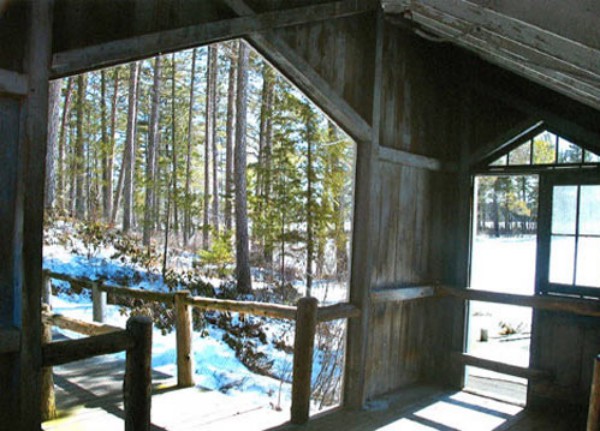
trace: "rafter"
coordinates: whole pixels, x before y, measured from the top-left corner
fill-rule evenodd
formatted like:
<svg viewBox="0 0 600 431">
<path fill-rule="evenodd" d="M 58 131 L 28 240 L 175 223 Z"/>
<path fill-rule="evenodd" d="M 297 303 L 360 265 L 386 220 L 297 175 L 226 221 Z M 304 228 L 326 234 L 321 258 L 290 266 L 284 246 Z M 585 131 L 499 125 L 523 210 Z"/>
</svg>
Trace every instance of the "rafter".
<svg viewBox="0 0 600 431">
<path fill-rule="evenodd" d="M 55 53 L 52 62 L 52 77 L 58 77 L 83 72 L 88 70 L 143 58 L 162 53 L 169 52 L 243 36 L 251 32 L 262 31 L 316 21 L 320 21 L 359 14 L 372 9 L 370 2 L 345 0 L 310 6 L 302 7 L 241 17 L 145 34 L 73 50 Z"/>
</svg>

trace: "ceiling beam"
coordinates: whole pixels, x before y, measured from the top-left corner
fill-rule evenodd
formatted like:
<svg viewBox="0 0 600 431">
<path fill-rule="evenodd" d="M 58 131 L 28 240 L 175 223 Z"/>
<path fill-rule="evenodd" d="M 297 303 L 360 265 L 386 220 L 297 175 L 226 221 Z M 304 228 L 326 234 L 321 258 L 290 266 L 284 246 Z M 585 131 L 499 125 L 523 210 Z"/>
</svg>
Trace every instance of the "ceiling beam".
<svg viewBox="0 0 600 431">
<path fill-rule="evenodd" d="M 383 4 L 386 12 L 398 15 L 421 26 L 439 37 L 430 37 L 435 40 L 457 44 L 477 53 L 485 59 L 596 108 L 600 110 L 600 50 L 566 38 L 554 33 L 479 5 L 463 0 L 384 0 Z"/>
<path fill-rule="evenodd" d="M 3 69 L 0 69 L 0 93 L 6 93 L 12 95 L 23 96 L 27 95 L 28 85 L 27 76 L 16 72 Z"/>
<path fill-rule="evenodd" d="M 350 136 L 358 142 L 368 142 L 371 138 L 371 127 L 363 117 L 355 111 L 343 97 L 302 57 L 279 36 L 270 31 L 252 33 L 246 36 L 253 46 L 271 62 L 309 97 L 318 104 L 320 108 L 324 110 L 326 114 L 342 127 Z M 237 14 L 247 16 L 253 16 L 254 12 L 243 0 L 225 0 L 226 4 Z M 362 11 L 373 10 L 372 2 L 364 2 L 371 5 Z"/>
<path fill-rule="evenodd" d="M 305 23 L 332 19 L 360 14 L 373 9 L 372 3 L 367 1 L 343 0 L 311 6 L 302 7 L 250 15 L 236 18 L 150 33 L 77 49 L 55 53 L 52 60 L 51 75 L 55 78 L 152 56 L 157 54 L 175 51 L 243 36 L 249 33 L 296 25 Z"/>
</svg>

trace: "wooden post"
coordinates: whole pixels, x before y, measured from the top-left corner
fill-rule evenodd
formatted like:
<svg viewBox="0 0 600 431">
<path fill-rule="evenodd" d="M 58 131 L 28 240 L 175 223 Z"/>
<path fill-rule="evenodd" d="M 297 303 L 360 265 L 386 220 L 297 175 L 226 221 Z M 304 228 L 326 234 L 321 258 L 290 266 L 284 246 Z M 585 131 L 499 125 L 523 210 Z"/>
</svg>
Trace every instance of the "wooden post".
<svg viewBox="0 0 600 431">
<path fill-rule="evenodd" d="M 50 278 L 48 274 L 44 272 L 42 275 L 42 304 L 47 304 L 51 307 L 51 293 L 52 295 L 51 288 L 51 283 Z"/>
<path fill-rule="evenodd" d="M 42 383 L 41 387 L 42 391 L 41 402 L 41 415 L 43 421 L 54 419 L 56 415 L 55 396 L 52 367 L 42 367 Z M 52 342 L 52 327 L 51 323 L 42 320 L 42 344 L 46 344 Z M 50 308 L 47 304 L 42 306 L 43 311 L 50 312 Z"/>
<path fill-rule="evenodd" d="M 600 355 L 596 357 L 595 361 L 593 377 L 591 388 L 588 417 L 587 426 L 587 431 L 596 431 L 600 430 Z"/>
<path fill-rule="evenodd" d="M 151 370 L 152 320 L 144 316 L 134 316 L 127 321 L 127 330 L 134 341 L 134 346 L 126 352 L 126 368 L 124 386 L 125 431 L 151 431 L 151 395 L 152 389 Z"/>
<path fill-rule="evenodd" d="M 174 300 L 175 305 L 176 323 L 177 364 L 177 378 L 179 387 L 188 387 L 194 385 L 194 376 L 192 352 L 192 328 L 191 307 L 186 303 L 186 299 L 191 296 L 189 291 L 180 291 L 175 293 Z"/>
<path fill-rule="evenodd" d="M 307 422 L 309 418 L 313 354 L 317 320 L 318 302 L 316 298 L 309 297 L 305 297 L 298 300 L 294 349 L 292 390 L 291 419 L 292 424 L 303 424 Z"/>
<path fill-rule="evenodd" d="M 106 292 L 100 290 L 101 283 L 94 282 L 92 285 L 93 316 L 93 320 L 96 322 L 104 323 L 106 314 L 107 295 Z"/>
</svg>

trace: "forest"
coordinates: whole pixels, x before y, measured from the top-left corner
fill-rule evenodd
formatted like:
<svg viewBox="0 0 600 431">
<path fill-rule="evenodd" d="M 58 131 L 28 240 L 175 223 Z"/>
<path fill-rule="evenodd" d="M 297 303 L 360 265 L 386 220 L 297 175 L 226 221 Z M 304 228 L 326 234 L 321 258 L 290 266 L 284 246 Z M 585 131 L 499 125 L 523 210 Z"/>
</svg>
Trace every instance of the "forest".
<svg viewBox="0 0 600 431">
<path fill-rule="evenodd" d="M 155 57 L 57 80 L 51 82 L 45 200 L 47 227 L 59 221 L 82 224 L 88 235 L 99 241 L 109 232 L 127 237 L 139 245 L 140 253 L 155 257 L 152 263 L 166 275 L 175 251 L 193 253 L 202 267 L 235 277 L 238 293 L 250 293 L 256 270 L 269 280 L 283 283 L 302 279 L 308 296 L 316 279 L 347 280 L 354 162 L 354 143 L 310 101 L 245 42 L 236 40 Z"/>
</svg>

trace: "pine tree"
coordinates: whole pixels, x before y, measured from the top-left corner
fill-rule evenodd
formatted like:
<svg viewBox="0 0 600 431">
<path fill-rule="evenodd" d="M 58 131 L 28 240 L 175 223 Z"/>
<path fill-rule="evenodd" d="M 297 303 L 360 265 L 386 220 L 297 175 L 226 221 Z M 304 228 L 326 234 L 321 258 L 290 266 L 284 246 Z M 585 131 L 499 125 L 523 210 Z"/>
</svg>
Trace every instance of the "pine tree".
<svg viewBox="0 0 600 431">
<path fill-rule="evenodd" d="M 122 168 L 123 176 L 123 232 L 129 232 L 132 224 L 133 190 L 135 163 L 135 145 L 137 112 L 138 78 L 140 65 L 139 62 L 132 62 L 130 66 L 129 91 L 128 113 L 126 137 L 123 154 L 123 164 Z"/>
</svg>

